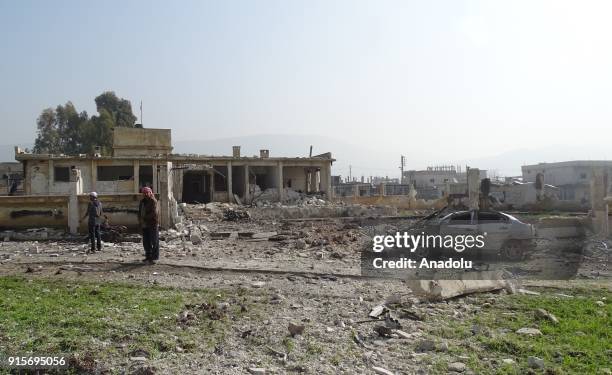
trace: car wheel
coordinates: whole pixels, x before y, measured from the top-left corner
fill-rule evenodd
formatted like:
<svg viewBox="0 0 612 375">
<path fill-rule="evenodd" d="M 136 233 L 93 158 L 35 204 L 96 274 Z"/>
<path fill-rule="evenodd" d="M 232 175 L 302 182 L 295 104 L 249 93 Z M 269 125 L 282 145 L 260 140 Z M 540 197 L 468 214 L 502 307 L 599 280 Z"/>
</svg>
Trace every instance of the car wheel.
<svg viewBox="0 0 612 375">
<path fill-rule="evenodd" d="M 507 242 L 502 249 L 502 254 L 505 259 L 512 261 L 519 261 L 525 259 L 525 246 L 521 242 L 515 241 Z"/>
</svg>

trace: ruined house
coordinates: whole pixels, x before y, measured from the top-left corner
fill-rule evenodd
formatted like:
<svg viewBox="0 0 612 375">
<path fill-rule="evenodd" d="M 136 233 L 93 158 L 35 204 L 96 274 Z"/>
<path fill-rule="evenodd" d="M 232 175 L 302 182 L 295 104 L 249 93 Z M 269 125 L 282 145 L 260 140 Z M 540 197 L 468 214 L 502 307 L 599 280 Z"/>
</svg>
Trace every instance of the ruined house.
<svg viewBox="0 0 612 375">
<path fill-rule="evenodd" d="M 97 191 L 105 205 L 105 211 L 113 223 L 134 226 L 137 222 L 137 206 L 142 186 L 151 187 L 158 197 L 161 208 L 161 222 L 163 227 L 170 227 L 176 219 L 177 203 L 214 202 L 248 203 L 266 193 L 266 198 L 281 201 L 287 200 L 291 194 L 302 193 L 320 194 L 329 198 L 331 193 L 331 167 L 333 160 L 330 153 L 309 157 L 270 157 L 268 150 L 262 150 L 259 157 L 244 157 L 240 155 L 240 146 L 234 147 L 232 156 L 180 155 L 172 153 L 171 131 L 167 129 L 114 128 L 112 155 L 59 155 L 27 153 L 16 147 L 15 158 L 23 167 L 23 197 L 0 197 L 0 227 L 33 227 L 37 226 L 68 227 L 74 232 L 79 224 L 74 217 L 85 212 L 88 192 Z M 71 207 L 70 200 L 72 196 L 78 196 L 77 203 L 73 202 Z"/>
<path fill-rule="evenodd" d="M 22 165 L 18 162 L 4 162 L 0 164 L 0 196 L 5 195 L 15 195 L 23 193 L 23 188 L 22 184 L 23 178 Z"/>
<path fill-rule="evenodd" d="M 522 171 L 522 177 L 524 182 L 535 182 L 538 174 L 542 174 L 546 184 L 554 185 L 559 188 L 559 200 L 576 202 L 584 205 L 588 205 L 590 200 L 591 178 L 595 169 L 602 169 L 606 170 L 609 177 L 612 177 L 612 161 L 599 161 L 595 160 L 585 161 L 578 160 L 576 161 L 570 161 L 551 163 L 540 163 L 533 165 L 526 165 L 521 167 Z"/>
</svg>

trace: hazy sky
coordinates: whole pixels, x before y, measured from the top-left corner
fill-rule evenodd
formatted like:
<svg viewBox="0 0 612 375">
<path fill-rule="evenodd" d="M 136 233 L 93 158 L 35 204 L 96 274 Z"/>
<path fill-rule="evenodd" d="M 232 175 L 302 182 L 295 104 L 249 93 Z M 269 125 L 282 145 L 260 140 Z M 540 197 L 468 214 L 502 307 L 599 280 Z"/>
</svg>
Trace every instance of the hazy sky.
<svg viewBox="0 0 612 375">
<path fill-rule="evenodd" d="M 0 1 L 0 144 L 29 143 L 35 137 L 35 120 L 42 109 L 72 100 L 79 110 L 95 113 L 93 97 L 108 89 L 132 101 L 135 111 L 143 100 L 145 127 L 172 127 L 175 140 L 205 139 L 267 133 L 327 135 L 375 150 L 407 154 L 409 161 L 439 160 L 451 162 L 523 148 L 575 144 L 604 147 L 611 140 L 612 109 L 612 1 L 355 1 L 286 1 L 71 1 Z"/>
</svg>

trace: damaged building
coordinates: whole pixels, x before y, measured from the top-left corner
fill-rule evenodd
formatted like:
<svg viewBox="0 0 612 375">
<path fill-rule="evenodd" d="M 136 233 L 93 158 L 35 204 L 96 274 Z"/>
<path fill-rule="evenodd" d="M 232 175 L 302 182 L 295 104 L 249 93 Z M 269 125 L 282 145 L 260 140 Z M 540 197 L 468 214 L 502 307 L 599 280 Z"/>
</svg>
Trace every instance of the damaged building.
<svg viewBox="0 0 612 375">
<path fill-rule="evenodd" d="M 559 200 L 579 203 L 584 206 L 588 206 L 590 199 L 591 179 L 593 175 L 593 171 L 601 169 L 607 171 L 608 176 L 612 176 L 612 161 L 581 160 L 571 161 L 549 163 L 540 163 L 532 165 L 521 166 L 523 182 L 535 182 L 539 173 L 543 176 L 543 181 L 547 184 L 553 185 L 559 188 Z"/>
<path fill-rule="evenodd" d="M 160 201 L 161 225 L 166 228 L 171 226 L 177 218 L 177 202 L 195 203 L 222 202 L 250 204 L 259 198 L 283 202 L 289 200 L 296 194 L 316 194 L 330 198 L 331 191 L 331 167 L 333 160 L 330 153 L 309 157 L 270 157 L 268 150 L 261 150 L 259 157 L 245 157 L 240 155 L 240 146 L 235 146 L 231 156 L 180 155 L 172 153 L 171 131 L 166 129 L 114 128 L 112 153 L 109 157 L 98 153 L 75 155 L 32 154 L 15 147 L 15 159 L 20 163 L 23 170 L 23 197 L 0 197 L 0 227 L 33 227 L 37 226 L 68 227 L 75 233 L 79 224 L 74 221 L 76 216 L 84 214 L 87 204 L 87 192 L 96 191 L 105 205 L 105 212 L 113 223 L 134 227 L 137 222 L 137 211 L 140 189 L 145 186 L 152 188 Z M 76 196 L 76 203 L 70 201 Z"/>
</svg>

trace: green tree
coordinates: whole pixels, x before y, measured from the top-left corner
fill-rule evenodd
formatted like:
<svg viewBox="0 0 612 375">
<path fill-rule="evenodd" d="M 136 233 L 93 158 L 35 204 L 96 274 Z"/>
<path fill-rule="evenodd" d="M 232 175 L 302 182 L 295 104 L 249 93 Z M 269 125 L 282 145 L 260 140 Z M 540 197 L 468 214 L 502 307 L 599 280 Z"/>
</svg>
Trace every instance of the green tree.
<svg viewBox="0 0 612 375">
<path fill-rule="evenodd" d="M 131 103 L 125 99 L 117 97 L 115 93 L 111 91 L 107 91 L 95 98 L 95 101 L 98 113 L 102 114 L 102 110 L 106 110 L 113 118 L 114 126 L 123 127 L 135 127 L 136 117 L 132 111 Z"/>
<path fill-rule="evenodd" d="M 83 146 L 85 139 L 84 128 L 89 119 L 87 114 L 85 111 L 78 113 L 72 102 L 68 102 L 63 106 L 60 105 L 56 107 L 57 126 L 60 140 L 60 148 L 64 154 L 76 154 L 88 151 Z"/>
<path fill-rule="evenodd" d="M 60 145 L 59 134 L 57 126 L 57 117 L 55 112 L 51 107 L 43 110 L 37 120 L 37 137 L 35 141 L 34 148 L 34 153 L 58 153 L 60 149 Z"/>
<path fill-rule="evenodd" d="M 103 154 L 109 154 L 112 149 L 112 129 L 116 127 L 135 127 L 136 116 L 132 112 L 131 104 L 128 100 L 117 97 L 113 91 L 101 93 L 95 100 L 98 115 L 89 118 L 85 111 L 79 113 L 71 101 L 63 105 L 58 105 L 55 109 L 49 108 L 43 110 L 37 121 L 37 137 L 35 141 L 34 152 L 39 153 L 61 153 L 68 154 L 93 153 L 95 146 L 101 146 Z"/>
</svg>

